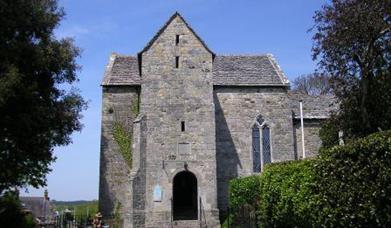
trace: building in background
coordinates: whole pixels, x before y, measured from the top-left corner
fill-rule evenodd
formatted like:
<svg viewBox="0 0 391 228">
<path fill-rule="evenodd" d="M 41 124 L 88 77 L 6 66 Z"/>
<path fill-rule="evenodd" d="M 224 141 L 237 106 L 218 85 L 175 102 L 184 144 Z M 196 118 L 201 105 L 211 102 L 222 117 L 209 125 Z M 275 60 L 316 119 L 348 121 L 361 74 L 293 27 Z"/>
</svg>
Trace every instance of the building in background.
<svg viewBox="0 0 391 228">
<path fill-rule="evenodd" d="M 50 199 L 48 195 L 48 191 L 46 189 L 43 197 L 20 197 L 20 199 L 24 213 L 31 213 L 39 227 L 54 227 L 56 219 L 55 215 L 54 206 L 51 204 Z"/>
</svg>

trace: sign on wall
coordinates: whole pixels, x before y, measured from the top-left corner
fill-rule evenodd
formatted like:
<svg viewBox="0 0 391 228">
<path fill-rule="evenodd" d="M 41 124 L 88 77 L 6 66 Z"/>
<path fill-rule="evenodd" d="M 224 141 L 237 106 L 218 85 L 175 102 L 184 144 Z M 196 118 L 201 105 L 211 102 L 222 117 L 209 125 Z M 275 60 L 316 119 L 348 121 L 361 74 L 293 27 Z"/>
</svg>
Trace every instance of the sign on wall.
<svg viewBox="0 0 391 228">
<path fill-rule="evenodd" d="M 160 186 L 161 185 L 156 185 L 154 188 L 153 194 L 153 198 L 154 202 L 161 202 L 162 200 L 162 190 Z"/>
</svg>

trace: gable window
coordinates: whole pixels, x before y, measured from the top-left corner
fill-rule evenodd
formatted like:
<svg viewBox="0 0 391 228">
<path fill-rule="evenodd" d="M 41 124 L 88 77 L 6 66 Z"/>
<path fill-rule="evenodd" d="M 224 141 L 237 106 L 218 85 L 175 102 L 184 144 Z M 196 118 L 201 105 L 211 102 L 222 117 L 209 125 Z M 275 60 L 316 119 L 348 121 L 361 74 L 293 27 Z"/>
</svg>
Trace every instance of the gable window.
<svg viewBox="0 0 391 228">
<path fill-rule="evenodd" d="M 178 35 L 176 35 L 176 40 L 175 43 L 177 47 L 179 43 L 179 40 L 180 36 Z"/>
<path fill-rule="evenodd" d="M 179 56 L 176 56 L 175 59 L 175 67 L 178 68 L 179 68 Z"/>
<path fill-rule="evenodd" d="M 253 168 L 253 172 L 257 173 L 261 172 L 265 164 L 271 163 L 271 139 L 270 128 L 261 116 L 258 116 L 254 125 L 252 129 L 252 146 Z"/>
</svg>

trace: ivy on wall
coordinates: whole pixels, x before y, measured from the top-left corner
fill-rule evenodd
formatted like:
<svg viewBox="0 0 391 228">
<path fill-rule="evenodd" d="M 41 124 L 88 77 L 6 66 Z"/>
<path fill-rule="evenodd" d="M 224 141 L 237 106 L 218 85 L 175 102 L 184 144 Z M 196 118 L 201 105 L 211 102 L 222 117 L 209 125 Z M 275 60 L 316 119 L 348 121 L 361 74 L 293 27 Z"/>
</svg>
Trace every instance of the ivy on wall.
<svg viewBox="0 0 391 228">
<path fill-rule="evenodd" d="M 120 202 L 117 202 L 115 206 L 114 217 L 114 228 L 120 228 L 121 224 L 121 217 L 120 213 L 121 207 L 122 206 Z"/>
<path fill-rule="evenodd" d="M 138 115 L 140 111 L 140 101 L 139 94 L 136 98 L 136 99 L 133 103 L 132 101 L 132 105 L 131 109 L 133 110 L 131 110 L 135 117 L 135 119 Z"/>
<path fill-rule="evenodd" d="M 132 168 L 132 133 L 126 129 L 126 124 L 120 121 L 114 121 L 113 128 L 113 136 L 119 147 L 119 150 L 125 160 L 130 168 Z M 140 111 L 140 99 L 139 94 L 132 103 L 130 112 L 131 111 L 135 119 L 137 117 Z"/>
<path fill-rule="evenodd" d="M 123 123 L 116 121 L 118 122 L 114 122 L 113 127 L 113 135 L 114 139 L 117 143 L 119 146 L 119 150 L 125 160 L 130 168 L 132 168 L 132 134 L 128 131 L 126 129 Z"/>
</svg>

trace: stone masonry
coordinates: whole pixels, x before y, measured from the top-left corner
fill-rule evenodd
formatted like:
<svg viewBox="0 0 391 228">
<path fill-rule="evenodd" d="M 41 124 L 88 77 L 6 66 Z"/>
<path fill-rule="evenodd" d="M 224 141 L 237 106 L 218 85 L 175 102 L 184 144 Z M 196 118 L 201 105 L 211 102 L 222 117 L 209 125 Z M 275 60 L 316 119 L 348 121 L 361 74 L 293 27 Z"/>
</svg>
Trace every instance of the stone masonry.
<svg viewBox="0 0 391 228">
<path fill-rule="evenodd" d="M 298 106 L 301 99 L 305 108 L 304 117 L 306 153 L 310 156 L 315 156 L 321 143 L 318 134 L 322 120 L 327 119 L 334 108 L 331 97 L 312 97 L 290 92 L 289 82 L 271 55 L 237 56 L 223 56 L 214 54 L 179 14 L 176 12 L 137 56 L 124 56 L 112 53 L 103 79 L 102 122 L 99 205 L 105 219 L 113 219 L 119 214 L 122 227 L 220 227 L 220 216 L 224 217 L 228 204 L 228 183 L 232 178 L 256 174 L 253 165 L 264 160 L 257 161 L 254 153 L 269 154 L 271 162 L 299 159 L 301 155 L 301 130 Z M 114 136 L 114 124 L 120 124 L 131 136 L 131 147 L 132 160 L 130 166 L 120 151 L 120 146 Z M 253 129 L 257 122 L 261 130 L 266 126 L 270 133 L 267 139 L 265 133 L 261 132 L 260 151 L 255 150 Z M 262 127 L 256 120 L 263 119 Z"/>
</svg>

